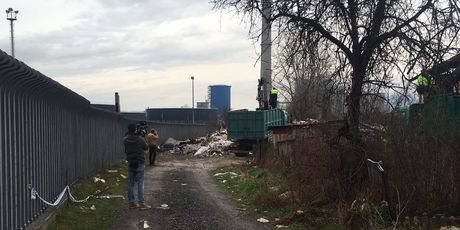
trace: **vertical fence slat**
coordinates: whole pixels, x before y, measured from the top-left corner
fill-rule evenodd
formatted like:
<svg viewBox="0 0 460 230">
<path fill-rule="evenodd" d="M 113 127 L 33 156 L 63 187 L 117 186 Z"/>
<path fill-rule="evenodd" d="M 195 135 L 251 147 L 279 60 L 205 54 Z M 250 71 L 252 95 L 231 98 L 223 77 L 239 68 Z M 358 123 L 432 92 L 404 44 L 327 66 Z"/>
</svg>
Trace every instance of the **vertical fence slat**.
<svg viewBox="0 0 460 230">
<path fill-rule="evenodd" d="M 11 92 L 7 92 L 6 115 L 6 154 L 5 152 L 6 160 L 6 176 L 5 174 L 6 180 L 5 188 L 6 192 L 5 194 L 6 198 L 6 210 L 5 210 L 7 215 L 6 222 L 5 220 L 7 227 L 12 225 L 13 221 L 12 220 L 13 216 L 11 212 L 12 208 L 11 202 L 12 198 L 11 193 L 11 179 L 13 175 L 12 175 L 11 171 L 12 163 L 11 156 L 13 152 L 11 148 L 12 143 L 11 138 L 12 140 L 11 126 L 12 122 L 11 117 L 11 110 L 12 112 L 11 103 L 12 97 L 10 96 Z"/>
<path fill-rule="evenodd" d="M 5 178 L 6 176 L 4 171 L 6 162 L 5 160 L 6 150 L 4 149 L 5 145 L 5 140 L 6 136 L 5 131 L 5 126 L 4 122 L 6 122 L 6 118 L 5 112 L 6 114 L 5 106 L 6 102 L 5 101 L 6 95 L 4 94 L 5 89 L 0 85 L 0 153 L 1 151 L 0 160 L 0 166 L 2 166 L 0 169 L 0 192 L 1 194 L 5 194 L 5 189 L 6 187 L 5 182 Z M 0 229 L 6 229 L 7 225 L 6 224 L 6 214 L 3 210 L 6 210 L 6 206 L 5 202 L 6 196 L 2 195 L 0 195 L 0 210 L 2 210 L 0 214 Z"/>
</svg>

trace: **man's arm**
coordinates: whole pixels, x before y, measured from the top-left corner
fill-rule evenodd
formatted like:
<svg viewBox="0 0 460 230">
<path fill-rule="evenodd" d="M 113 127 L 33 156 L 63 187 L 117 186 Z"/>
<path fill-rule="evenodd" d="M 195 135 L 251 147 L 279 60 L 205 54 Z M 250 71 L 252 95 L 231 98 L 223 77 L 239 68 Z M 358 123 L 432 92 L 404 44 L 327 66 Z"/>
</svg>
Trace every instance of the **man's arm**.
<svg viewBox="0 0 460 230">
<path fill-rule="evenodd" d="M 141 148 L 144 150 L 148 150 L 148 145 L 144 138 L 140 137 L 139 137 Z"/>
</svg>

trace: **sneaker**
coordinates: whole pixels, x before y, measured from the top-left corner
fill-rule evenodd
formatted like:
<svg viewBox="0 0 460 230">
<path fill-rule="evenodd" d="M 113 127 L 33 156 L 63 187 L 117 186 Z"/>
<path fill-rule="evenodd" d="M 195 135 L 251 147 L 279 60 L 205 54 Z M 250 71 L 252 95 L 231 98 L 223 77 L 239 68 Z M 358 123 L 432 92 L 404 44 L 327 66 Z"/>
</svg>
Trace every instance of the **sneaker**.
<svg viewBox="0 0 460 230">
<path fill-rule="evenodd" d="M 140 210 L 144 210 L 151 209 L 151 206 L 149 205 L 143 204 L 145 205 L 140 205 L 139 208 Z"/>
<path fill-rule="evenodd" d="M 137 209 L 141 207 L 137 204 L 131 204 L 133 205 L 129 205 L 129 209 Z"/>
</svg>

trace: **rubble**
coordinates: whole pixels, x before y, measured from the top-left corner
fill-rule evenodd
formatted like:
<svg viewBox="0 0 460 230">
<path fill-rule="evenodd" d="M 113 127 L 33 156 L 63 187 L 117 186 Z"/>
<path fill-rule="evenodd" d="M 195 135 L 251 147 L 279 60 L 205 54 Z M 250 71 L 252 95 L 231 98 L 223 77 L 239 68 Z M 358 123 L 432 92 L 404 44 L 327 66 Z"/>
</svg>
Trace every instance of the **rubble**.
<svg viewBox="0 0 460 230">
<path fill-rule="evenodd" d="M 444 226 L 439 229 L 441 230 L 460 230 L 460 228 L 455 226 Z"/>
<path fill-rule="evenodd" d="M 180 142 L 172 138 L 169 138 L 165 140 L 162 145 L 164 151 L 165 150 L 171 150 L 169 151 L 173 150 L 173 151 L 178 147 Z"/>
<path fill-rule="evenodd" d="M 221 130 L 210 134 L 205 137 L 202 137 L 194 139 L 190 139 L 183 141 L 179 141 L 169 138 L 163 143 L 163 150 L 169 150 L 172 154 L 177 152 L 188 155 L 192 155 L 196 157 L 218 157 L 229 154 L 229 149 L 232 144 L 235 144 L 231 141 L 227 140 L 227 134 L 226 130 Z"/>
<path fill-rule="evenodd" d="M 304 119 L 306 120 L 301 120 L 297 121 L 297 120 L 292 121 L 292 124 L 297 125 L 307 125 L 318 124 L 319 122 L 320 121 L 315 119 L 309 118 Z"/>
</svg>

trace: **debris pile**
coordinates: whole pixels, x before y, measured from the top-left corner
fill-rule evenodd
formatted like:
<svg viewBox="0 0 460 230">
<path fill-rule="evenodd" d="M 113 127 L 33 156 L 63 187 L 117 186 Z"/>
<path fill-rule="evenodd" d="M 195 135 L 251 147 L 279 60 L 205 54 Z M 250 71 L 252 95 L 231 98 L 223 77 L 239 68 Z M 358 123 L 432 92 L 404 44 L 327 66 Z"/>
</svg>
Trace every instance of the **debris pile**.
<svg viewBox="0 0 460 230">
<path fill-rule="evenodd" d="M 297 125 L 309 125 L 316 124 L 320 123 L 319 120 L 314 119 L 310 118 L 305 118 L 307 119 L 297 121 L 297 120 L 292 121 L 292 124 Z"/>
<path fill-rule="evenodd" d="M 163 150 L 167 150 L 171 153 L 180 153 L 189 155 L 190 154 L 197 157 L 222 156 L 227 154 L 230 152 L 228 151 L 233 142 L 228 140 L 227 139 L 227 133 L 225 129 L 221 131 L 217 131 L 204 137 L 194 139 L 190 139 L 185 141 L 179 141 L 169 138 L 163 144 Z"/>
</svg>

